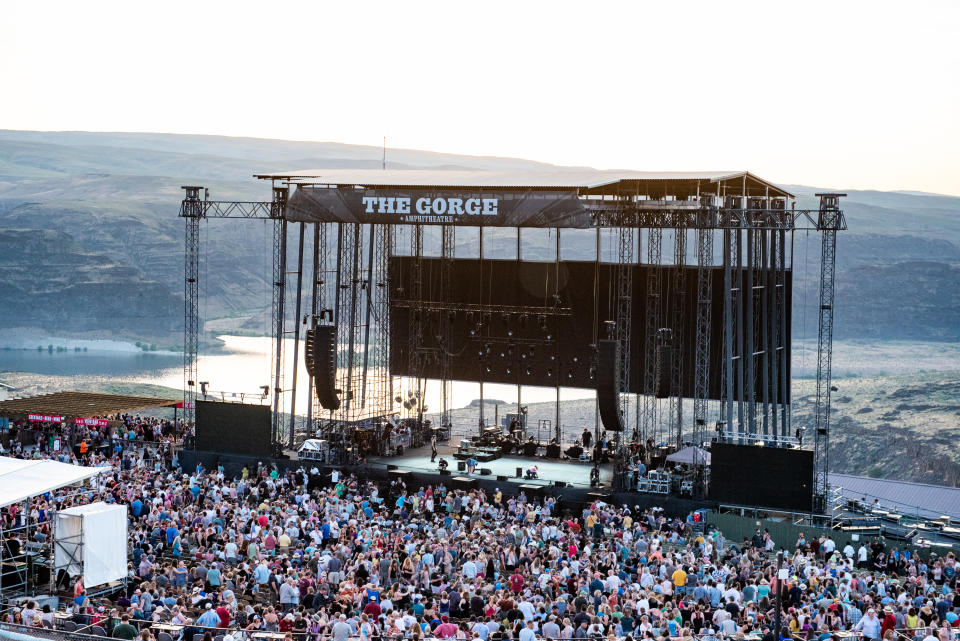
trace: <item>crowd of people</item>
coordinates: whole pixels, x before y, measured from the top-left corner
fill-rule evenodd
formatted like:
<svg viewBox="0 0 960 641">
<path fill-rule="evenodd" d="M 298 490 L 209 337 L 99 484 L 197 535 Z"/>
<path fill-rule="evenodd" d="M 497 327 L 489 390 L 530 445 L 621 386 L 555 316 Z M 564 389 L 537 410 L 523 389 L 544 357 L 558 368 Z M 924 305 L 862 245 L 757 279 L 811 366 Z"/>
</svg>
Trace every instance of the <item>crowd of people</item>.
<svg viewBox="0 0 960 641">
<path fill-rule="evenodd" d="M 194 634 L 248 636 L 263 630 L 287 634 L 296 641 L 452 638 L 477 641 L 590 638 L 644 640 L 744 637 L 766 641 L 788 638 L 822 641 L 856 635 L 871 641 L 953 641 L 959 626 L 958 564 L 953 554 L 925 559 L 905 549 L 890 549 L 882 540 L 838 547 L 828 536 L 776 542 L 760 529 L 750 540 L 728 541 L 721 532 L 695 529 L 692 519 L 670 518 L 662 511 L 600 502 L 575 507 L 551 496 L 538 501 L 521 493 L 452 490 L 442 485 L 407 487 L 398 481 L 384 487 L 350 472 L 327 469 L 285 471 L 263 464 L 230 478 L 222 468 L 184 470 L 149 446 L 131 449 L 91 451 L 73 461 L 110 468 L 82 495 L 37 497 L 29 514 L 44 532 L 54 512 L 77 503 L 102 500 L 129 506 L 129 590 L 110 601 L 89 597 L 81 581 L 74 583 L 70 613 L 78 626 L 101 625 L 112 637 L 152 639 L 151 622 L 176 625 L 183 640 L 194 641 Z M 4 622 L 41 626 L 50 613 L 29 605 L 3 612 Z M 7 524 L 15 526 L 28 517 L 13 506 L 2 511 Z M 783 574 L 777 575 L 777 551 L 784 549 Z M 780 629 L 776 629 L 778 590 L 781 598 Z"/>
</svg>

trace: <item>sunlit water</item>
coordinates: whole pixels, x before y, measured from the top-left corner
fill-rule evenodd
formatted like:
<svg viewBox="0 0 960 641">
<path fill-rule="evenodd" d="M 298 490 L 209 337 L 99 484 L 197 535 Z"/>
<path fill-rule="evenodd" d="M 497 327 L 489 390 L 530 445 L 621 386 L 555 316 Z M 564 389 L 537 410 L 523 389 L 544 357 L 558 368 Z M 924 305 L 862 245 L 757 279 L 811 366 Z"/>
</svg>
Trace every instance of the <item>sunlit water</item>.
<svg viewBox="0 0 960 641">
<path fill-rule="evenodd" d="M 130 383 L 155 384 L 177 389 L 183 389 L 182 355 L 163 353 L 158 354 L 129 351 L 111 351 L 91 349 L 80 353 L 69 349 L 65 352 L 28 350 L 0 350 L 0 370 L 80 377 L 94 377 L 104 380 L 115 379 Z M 208 398 L 250 402 L 261 402 L 261 386 L 269 386 L 273 368 L 271 339 L 266 337 L 225 336 L 218 337 L 224 344 L 223 351 L 211 354 L 200 354 L 197 365 L 197 382 L 208 382 Z M 481 396 L 478 383 L 453 382 L 451 407 L 463 407 Z M 307 412 L 307 378 L 301 345 L 298 361 L 296 412 L 303 415 Z M 483 398 L 501 400 L 514 405 L 517 401 L 517 386 L 484 384 Z M 555 388 L 523 386 L 520 391 L 520 399 L 523 404 L 556 400 Z M 439 411 L 441 406 L 441 390 L 438 382 L 429 381 L 426 388 L 425 403 L 429 411 Z M 292 386 L 294 340 L 285 341 L 285 366 L 283 386 L 286 390 Z M 593 398 L 593 390 L 561 388 L 561 399 Z M 404 396 L 412 387 L 410 380 L 399 379 L 397 392 Z M 288 390 L 283 397 L 284 409 L 289 410 L 293 396 Z"/>
</svg>

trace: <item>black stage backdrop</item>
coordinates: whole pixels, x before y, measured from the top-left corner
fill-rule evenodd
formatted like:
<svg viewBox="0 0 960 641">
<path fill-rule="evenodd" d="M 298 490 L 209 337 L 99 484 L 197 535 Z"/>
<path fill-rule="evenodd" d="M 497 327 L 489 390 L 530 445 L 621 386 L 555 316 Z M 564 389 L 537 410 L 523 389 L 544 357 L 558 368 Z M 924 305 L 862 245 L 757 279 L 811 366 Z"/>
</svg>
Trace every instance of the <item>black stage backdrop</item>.
<svg viewBox="0 0 960 641">
<path fill-rule="evenodd" d="M 271 451 L 271 408 L 267 406 L 197 400 L 196 405 L 196 449 L 255 456 L 269 456 Z"/>
<path fill-rule="evenodd" d="M 805 450 L 719 443 L 714 442 L 711 448 L 710 498 L 721 503 L 730 503 L 800 511 L 811 511 L 812 505 L 813 451 Z"/>
<path fill-rule="evenodd" d="M 441 378 L 440 343 L 444 315 L 450 320 L 451 380 L 495 383 L 594 388 L 591 370 L 595 322 L 601 339 L 606 337 L 604 322 L 615 318 L 615 265 L 600 263 L 595 307 L 594 301 L 596 262 L 564 261 L 557 263 L 467 259 L 452 260 L 451 310 L 430 310 L 422 314 L 423 377 Z M 682 392 L 684 397 L 693 397 L 696 324 L 697 267 L 686 267 L 686 288 L 682 298 L 673 290 L 672 267 L 664 267 L 661 279 L 660 328 L 682 326 L 683 348 L 673 345 L 674 360 L 682 363 Z M 391 257 L 391 370 L 394 375 L 411 376 L 409 329 L 414 306 L 409 299 L 412 284 L 412 257 Z M 645 355 L 645 317 L 648 264 L 634 267 L 630 388 L 633 393 L 641 393 Z M 723 268 L 712 268 L 710 399 L 721 399 L 723 328 Z M 424 300 L 441 301 L 441 259 L 422 258 Z M 469 305 L 503 305 L 532 310 L 525 319 L 520 313 L 483 318 L 481 313 L 467 311 Z M 776 381 L 768 374 L 770 402 L 780 402 L 784 381 L 790 381 L 789 358 L 785 369 L 778 366 Z M 570 315 L 540 317 L 534 308 L 554 307 L 554 293 L 559 279 L 559 306 L 570 308 Z M 790 344 L 791 277 L 788 270 L 786 282 L 786 346 Z M 758 361 L 756 377 L 756 401 L 762 400 L 763 374 Z M 682 300 L 680 321 L 673 321 L 678 299 Z M 766 322 L 767 316 L 755 305 L 755 316 Z"/>
</svg>

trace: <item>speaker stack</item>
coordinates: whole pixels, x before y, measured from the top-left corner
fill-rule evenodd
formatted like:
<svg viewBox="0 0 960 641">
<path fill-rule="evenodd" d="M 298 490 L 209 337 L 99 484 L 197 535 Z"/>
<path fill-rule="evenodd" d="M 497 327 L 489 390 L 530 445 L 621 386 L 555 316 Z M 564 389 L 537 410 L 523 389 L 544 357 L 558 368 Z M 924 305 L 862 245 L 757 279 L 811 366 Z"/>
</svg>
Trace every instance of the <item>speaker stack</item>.
<svg viewBox="0 0 960 641">
<path fill-rule="evenodd" d="M 608 431 L 623 431 L 623 425 L 619 407 L 617 378 L 618 344 L 616 340 L 606 339 L 598 341 L 598 357 L 597 392 L 600 415 L 604 428 Z"/>
<path fill-rule="evenodd" d="M 336 382 L 337 330 L 336 325 L 319 325 L 306 331 L 305 352 L 305 362 L 307 371 L 314 379 L 314 388 L 321 405 L 325 410 L 337 410 L 340 406 L 340 401 L 335 388 Z"/>
</svg>

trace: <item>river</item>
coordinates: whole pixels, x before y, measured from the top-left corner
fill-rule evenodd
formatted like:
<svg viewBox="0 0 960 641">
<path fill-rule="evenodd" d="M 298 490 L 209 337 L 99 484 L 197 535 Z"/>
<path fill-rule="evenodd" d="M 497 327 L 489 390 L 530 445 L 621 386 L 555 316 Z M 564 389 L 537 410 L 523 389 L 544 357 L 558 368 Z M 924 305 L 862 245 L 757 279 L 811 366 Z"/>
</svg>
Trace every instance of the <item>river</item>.
<svg viewBox="0 0 960 641">
<path fill-rule="evenodd" d="M 100 350 L 96 341 L 82 341 L 88 351 L 75 351 L 76 341 L 54 340 L 54 351 L 31 349 L 0 349 L 0 371 L 22 372 L 132 383 L 159 385 L 179 390 L 183 387 L 182 355 L 168 352 L 144 352 L 132 346 L 103 342 Z M 208 382 L 209 398 L 260 402 L 260 386 L 270 385 L 272 342 L 268 337 L 218 336 L 224 347 L 214 353 L 199 355 L 197 367 L 197 380 Z M 454 382 L 452 386 L 452 407 L 463 407 L 481 396 L 478 383 Z M 517 404 L 517 387 L 508 385 L 484 384 L 484 397 Z M 520 391 L 523 404 L 556 400 L 556 391 L 552 388 L 524 386 Z M 298 362 L 298 395 L 295 408 L 299 415 L 307 412 L 306 379 L 302 347 Z M 429 381 L 426 388 L 425 403 L 430 411 L 439 411 L 441 404 L 439 382 Z M 294 342 L 288 339 L 285 344 L 285 360 L 284 387 L 291 386 Z M 592 398 L 592 390 L 561 388 L 561 400 Z M 410 389 L 410 381 L 400 379 L 401 392 Z M 284 395 L 284 408 L 290 408 L 291 396 L 289 392 Z M 64 345 L 66 350 L 56 351 L 56 345 Z"/>
</svg>

